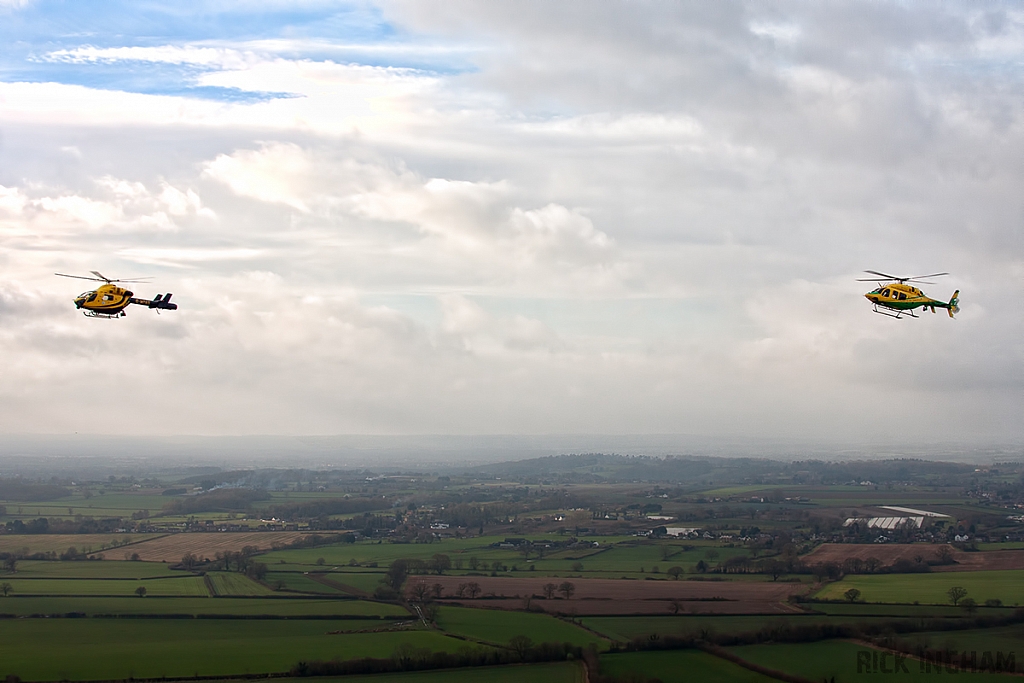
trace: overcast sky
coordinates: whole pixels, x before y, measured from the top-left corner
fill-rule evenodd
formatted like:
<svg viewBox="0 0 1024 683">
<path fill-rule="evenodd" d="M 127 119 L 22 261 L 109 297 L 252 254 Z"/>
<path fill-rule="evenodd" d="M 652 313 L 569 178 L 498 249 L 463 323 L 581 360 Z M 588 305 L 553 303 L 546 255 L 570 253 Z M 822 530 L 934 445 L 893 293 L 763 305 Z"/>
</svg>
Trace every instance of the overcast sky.
<svg viewBox="0 0 1024 683">
<path fill-rule="evenodd" d="M 690 434 L 773 438 L 986 443 L 1024 441 L 1024 14 L 1017 3 L 797 2 L 221 2 L 191 3 L 0 1 L 0 434 Z M 960 288 L 962 313 L 899 321 L 874 314 L 862 295 L 873 285 L 855 281 L 866 268 L 908 276 L 949 270 L 924 291 L 944 301 Z M 154 284 L 132 286 L 140 297 L 171 291 L 180 309 L 162 314 L 136 306 L 117 321 L 86 319 L 71 301 L 90 284 L 52 276 L 94 270 L 112 277 L 150 276 Z"/>
</svg>

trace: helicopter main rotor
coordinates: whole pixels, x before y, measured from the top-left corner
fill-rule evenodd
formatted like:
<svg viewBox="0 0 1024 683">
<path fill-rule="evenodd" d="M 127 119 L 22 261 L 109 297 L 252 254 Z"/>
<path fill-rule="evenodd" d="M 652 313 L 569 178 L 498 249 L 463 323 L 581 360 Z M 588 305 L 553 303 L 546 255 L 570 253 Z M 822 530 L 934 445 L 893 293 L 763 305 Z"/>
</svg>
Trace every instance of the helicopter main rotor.
<svg viewBox="0 0 1024 683">
<path fill-rule="evenodd" d="M 147 277 L 128 279 L 111 279 L 104 276 L 97 271 L 90 271 L 95 277 L 79 276 L 59 273 L 55 273 L 55 275 L 70 278 L 104 282 L 109 284 L 116 283 L 147 283 L 153 278 Z"/>
<path fill-rule="evenodd" d="M 894 281 L 900 283 L 913 282 L 925 284 L 935 284 L 926 280 L 928 278 L 949 275 L 949 273 L 945 272 L 919 276 L 905 277 L 898 277 L 872 270 L 863 271 L 881 277 L 875 278 L 856 279 L 857 281 L 876 282 L 883 282 Z"/>
</svg>

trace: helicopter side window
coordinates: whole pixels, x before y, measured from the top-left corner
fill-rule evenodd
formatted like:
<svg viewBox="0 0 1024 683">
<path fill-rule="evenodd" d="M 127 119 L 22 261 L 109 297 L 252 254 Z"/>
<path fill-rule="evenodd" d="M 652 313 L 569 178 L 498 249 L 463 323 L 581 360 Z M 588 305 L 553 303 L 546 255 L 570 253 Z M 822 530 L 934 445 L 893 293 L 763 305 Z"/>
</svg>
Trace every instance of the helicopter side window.
<svg viewBox="0 0 1024 683">
<path fill-rule="evenodd" d="M 890 290 L 888 289 L 884 289 L 881 293 L 882 296 L 887 297 L 890 295 Z"/>
<path fill-rule="evenodd" d="M 900 300 L 904 300 L 908 297 L 907 296 L 905 293 L 901 292 L 899 294 L 898 292 L 898 297 Z"/>
</svg>

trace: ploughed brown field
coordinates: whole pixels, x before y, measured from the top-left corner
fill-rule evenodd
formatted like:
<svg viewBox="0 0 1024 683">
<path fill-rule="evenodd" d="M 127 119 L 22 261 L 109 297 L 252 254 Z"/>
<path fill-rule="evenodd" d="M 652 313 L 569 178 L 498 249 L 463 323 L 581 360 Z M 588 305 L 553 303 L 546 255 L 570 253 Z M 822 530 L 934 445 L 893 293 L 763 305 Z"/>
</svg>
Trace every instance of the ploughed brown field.
<svg viewBox="0 0 1024 683">
<path fill-rule="evenodd" d="M 582 615 L 669 614 L 672 610 L 672 600 L 679 601 L 681 613 L 752 614 L 774 614 L 802 611 L 797 607 L 787 602 L 789 597 L 807 592 L 808 584 L 741 581 L 661 581 L 570 578 L 576 589 L 570 600 L 558 593 L 553 599 L 545 599 L 543 586 L 548 583 L 559 584 L 566 580 L 541 577 L 532 578 L 445 576 L 409 577 L 405 590 L 411 593 L 416 583 L 441 584 L 444 588 L 441 599 L 460 604 L 522 610 L 528 597 L 531 609 L 540 609 L 553 613 Z M 475 599 L 457 598 L 456 591 L 458 584 L 477 582 L 482 590 Z"/>
<path fill-rule="evenodd" d="M 846 559 L 857 558 L 864 560 L 873 557 L 881 561 L 882 566 L 888 566 L 900 559 L 914 561 L 919 555 L 926 561 L 935 561 L 940 544 L 823 544 L 804 557 L 804 562 L 810 565 L 833 562 L 841 565 Z M 1024 569 L 1024 550 L 1005 550 L 974 552 L 965 552 L 954 549 L 953 557 L 957 564 L 932 566 L 932 571 L 967 571 Z"/>
<path fill-rule="evenodd" d="M 270 550 L 277 544 L 287 544 L 309 535 L 307 532 L 191 532 L 171 534 L 135 544 L 125 549 L 138 554 L 143 561 L 154 561 L 179 562 L 186 553 L 191 553 L 200 559 L 214 559 L 217 552 L 239 551 L 246 546 L 254 546 L 261 550 Z"/>
</svg>

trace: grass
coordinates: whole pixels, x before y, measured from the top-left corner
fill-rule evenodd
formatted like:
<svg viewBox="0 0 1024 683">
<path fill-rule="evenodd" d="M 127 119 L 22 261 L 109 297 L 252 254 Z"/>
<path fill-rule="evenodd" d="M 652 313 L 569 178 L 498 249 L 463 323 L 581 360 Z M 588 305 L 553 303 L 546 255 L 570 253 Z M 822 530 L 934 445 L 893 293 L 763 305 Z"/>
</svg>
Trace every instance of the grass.
<svg viewBox="0 0 1024 683">
<path fill-rule="evenodd" d="M 902 635 L 900 639 L 934 649 L 946 649 L 960 651 L 977 651 L 979 655 L 985 651 L 1009 653 L 1019 651 L 1024 638 L 1024 626 L 1015 625 L 1006 627 L 957 631 L 928 632 Z M 1018 665 L 1018 671 L 1024 665 L 1021 661 Z"/>
<path fill-rule="evenodd" d="M 499 666 L 417 672 L 392 673 L 361 676 L 329 677 L 316 679 L 317 683 L 478 683 L 483 680 L 489 683 L 521 683 L 525 681 L 532 683 L 583 683 L 582 669 L 579 664 L 570 662 Z M 310 679 L 277 679 L 274 683 L 305 683 Z"/>
<path fill-rule="evenodd" d="M 542 614 L 454 607 L 440 607 L 436 623 L 443 631 L 468 638 L 506 646 L 510 639 L 518 635 L 526 635 L 536 643 L 545 642 L 568 642 L 580 646 L 595 645 L 600 648 L 608 644 L 602 639 L 580 628 L 554 617 Z"/>
<path fill-rule="evenodd" d="M 872 682 L 912 683 L 935 680 L 935 673 L 922 673 L 917 662 L 909 659 L 905 661 L 907 672 L 886 674 L 862 669 L 858 674 L 858 652 L 873 651 L 868 647 L 857 643 L 836 640 L 802 644 L 778 644 L 743 646 L 729 649 L 735 654 L 746 660 L 770 668 L 816 681 L 834 679 L 843 683 Z M 1020 681 L 1016 676 L 975 673 L 968 676 L 971 681 Z M 892 669 L 893 659 L 889 656 L 887 666 Z"/>
<path fill-rule="evenodd" d="M 331 634 L 329 632 L 351 628 L 351 622 L 258 620 L 155 620 L 31 619 L 0 621 L 0 642 L 4 642 L 4 656 L 0 666 L 0 676 L 14 674 L 25 680 L 41 681 L 181 677 L 199 675 L 225 676 L 286 671 L 300 660 L 373 657 L 389 658 L 399 644 L 406 643 L 433 651 L 456 651 L 466 643 L 431 631 Z"/>
<path fill-rule="evenodd" d="M 276 588 L 279 586 L 283 590 L 314 594 L 337 595 L 348 595 L 345 591 L 317 582 L 304 573 L 292 572 L 271 572 L 267 573 L 264 580 L 266 584 Z"/>
<path fill-rule="evenodd" d="M 226 572 L 211 572 L 206 575 L 211 579 L 216 596 L 244 596 L 265 595 L 273 593 L 268 587 L 253 580 L 242 574 Z"/>
<path fill-rule="evenodd" d="M 641 652 L 608 654 L 602 655 L 600 659 L 601 674 L 625 678 L 638 674 L 659 679 L 664 683 L 687 683 L 691 681 L 714 681 L 718 683 L 772 683 L 774 679 L 743 668 L 731 662 L 697 650 Z"/>
<path fill-rule="evenodd" d="M 737 634 L 758 631 L 765 627 L 782 626 L 799 626 L 824 623 L 841 624 L 859 624 L 890 620 L 890 617 L 809 615 L 751 616 L 686 616 L 628 617 L 583 617 L 580 622 L 588 628 L 618 641 L 627 641 L 654 636 L 684 636 L 701 633 L 706 630 L 714 634 Z"/>
<path fill-rule="evenodd" d="M 7 575 L 7 578 L 99 578 L 124 579 L 139 579 L 163 577 L 187 577 L 191 575 L 186 572 L 170 570 L 167 564 L 132 561 L 43 561 L 19 560 L 17 566 L 17 572 L 13 575 Z"/>
<path fill-rule="evenodd" d="M 859 588 L 863 602 L 896 603 L 911 603 L 915 601 L 928 604 L 949 604 L 946 592 L 950 587 L 961 586 L 968 590 L 967 595 L 980 604 L 989 599 L 1001 599 L 1004 605 L 1016 605 L 1024 603 L 1024 570 L 1006 570 L 1000 571 L 957 572 L 939 572 L 919 574 L 853 575 L 825 587 L 814 596 L 825 599 L 841 599 L 845 591 L 851 588 Z"/>
<path fill-rule="evenodd" d="M 16 615 L 81 613 L 89 615 L 104 614 L 178 614 L 201 615 L 320 617 L 327 616 L 376 616 L 404 618 L 410 616 L 406 610 L 396 605 L 358 600 L 263 598 L 232 598 L 186 597 L 179 598 L 147 597 L 143 599 L 136 597 L 28 597 L 14 595 L 6 598 L 0 598 L 0 614 Z"/>
<path fill-rule="evenodd" d="M 3 580 L 12 585 L 14 595 L 66 595 L 133 596 L 138 587 L 144 586 L 148 596 L 209 596 L 208 591 L 201 577 L 195 576 L 188 577 L 148 579 L 139 580 L 123 579 L 106 580 L 102 579 L 52 579 L 6 578 Z"/>
<path fill-rule="evenodd" d="M 950 604 L 944 605 L 915 605 L 863 603 L 826 603 L 806 604 L 805 606 L 824 614 L 840 616 L 856 616 L 879 615 L 891 618 L 910 618 L 919 617 L 942 618 L 958 618 L 966 616 L 963 609 Z M 1009 608 L 995 608 L 979 607 L 977 615 L 986 616 L 994 616 L 1007 615 Z"/>
<path fill-rule="evenodd" d="M 113 543 L 122 544 L 126 542 L 137 543 L 161 537 L 165 534 L 89 534 L 71 535 L 51 534 L 11 535 L 0 535 L 0 552 L 26 554 L 32 554 L 42 552 L 50 552 L 63 553 L 73 546 L 81 552 L 102 553 L 110 558 L 122 557 L 124 552 L 133 553 L 131 545 L 111 547 Z"/>
</svg>

